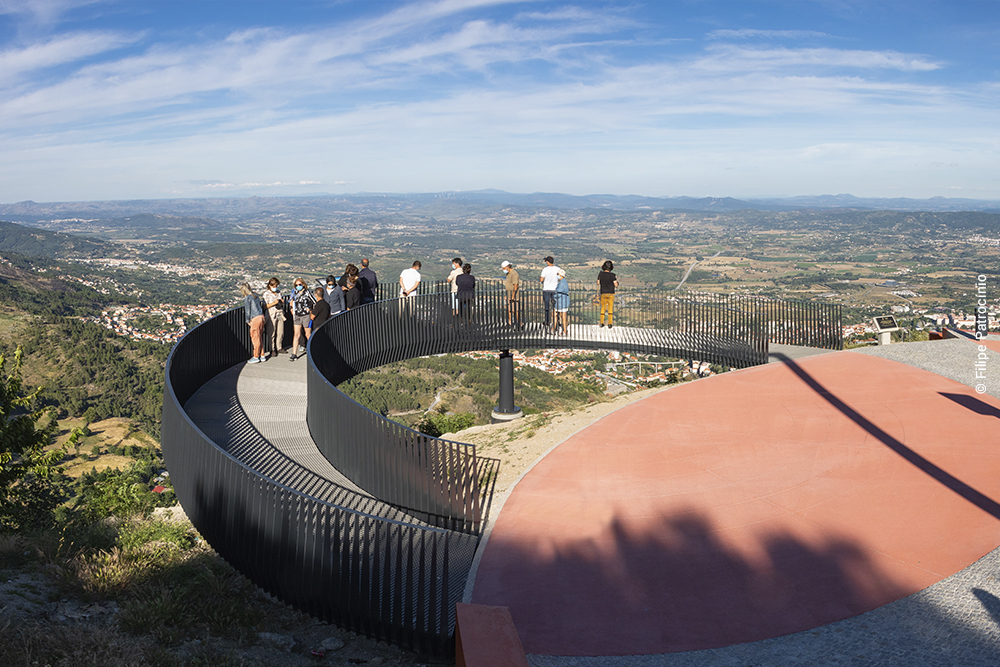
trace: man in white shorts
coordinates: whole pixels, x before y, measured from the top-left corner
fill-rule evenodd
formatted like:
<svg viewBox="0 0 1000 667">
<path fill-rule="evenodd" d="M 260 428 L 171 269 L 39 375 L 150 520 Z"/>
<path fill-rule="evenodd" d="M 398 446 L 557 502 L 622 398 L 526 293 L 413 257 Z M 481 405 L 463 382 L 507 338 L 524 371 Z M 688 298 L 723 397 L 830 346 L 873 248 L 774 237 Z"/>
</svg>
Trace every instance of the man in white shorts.
<svg viewBox="0 0 1000 667">
<path fill-rule="evenodd" d="M 453 308 L 453 313 L 456 317 L 458 314 L 458 307 L 457 294 L 458 286 L 454 279 L 463 274 L 463 264 L 461 258 L 457 257 L 452 260 L 453 269 L 447 277 L 447 281 L 451 286 L 451 301 Z"/>
<path fill-rule="evenodd" d="M 417 296 L 417 292 L 421 279 L 419 271 L 422 265 L 420 261 L 414 261 L 411 267 L 402 271 L 399 278 L 400 290 L 400 313 L 410 312 L 412 308 L 411 298 Z"/>
<path fill-rule="evenodd" d="M 561 269 L 554 265 L 554 259 L 551 255 L 544 258 L 546 265 L 541 272 L 540 281 L 542 284 L 542 292 L 545 315 L 545 326 L 548 331 L 550 325 L 550 314 L 552 310 L 559 278 L 558 273 Z"/>
</svg>

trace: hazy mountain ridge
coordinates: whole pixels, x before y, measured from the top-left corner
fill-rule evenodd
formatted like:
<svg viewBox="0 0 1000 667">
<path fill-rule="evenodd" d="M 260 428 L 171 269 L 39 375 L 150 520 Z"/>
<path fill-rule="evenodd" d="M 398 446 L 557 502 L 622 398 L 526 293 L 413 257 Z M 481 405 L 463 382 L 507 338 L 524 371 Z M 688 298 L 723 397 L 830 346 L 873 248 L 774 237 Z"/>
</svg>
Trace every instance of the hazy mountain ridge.
<svg viewBox="0 0 1000 667">
<path fill-rule="evenodd" d="M 386 193 L 358 193 L 346 195 L 319 195 L 288 197 L 265 197 L 137 200 L 39 203 L 31 201 L 0 205 L 0 219 L 29 224 L 121 219 L 144 215 L 180 218 L 177 222 L 162 220 L 150 226 L 170 228 L 208 226 L 194 221 L 198 219 L 225 223 L 250 220 L 273 221 L 292 216 L 305 221 L 311 217 L 346 216 L 408 212 L 443 204 L 463 206 L 514 206 L 536 208 L 567 209 L 652 210 L 727 212 L 742 210 L 787 211 L 810 209 L 854 209 L 908 211 L 974 211 L 1000 213 L 1000 201 L 993 201 L 936 197 L 928 199 L 886 198 L 864 198 L 846 194 L 779 198 L 741 199 L 726 197 L 658 197 L 598 194 L 581 196 L 557 193 L 512 193 L 496 190 L 402 194 Z"/>
</svg>

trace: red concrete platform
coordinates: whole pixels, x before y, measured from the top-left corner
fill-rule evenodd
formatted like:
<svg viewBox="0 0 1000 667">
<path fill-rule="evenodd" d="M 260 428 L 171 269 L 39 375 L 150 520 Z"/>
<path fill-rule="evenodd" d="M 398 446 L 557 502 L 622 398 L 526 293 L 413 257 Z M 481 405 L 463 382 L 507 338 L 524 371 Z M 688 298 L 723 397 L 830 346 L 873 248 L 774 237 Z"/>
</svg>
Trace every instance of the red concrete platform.
<svg viewBox="0 0 1000 667">
<path fill-rule="evenodd" d="M 613 413 L 560 445 L 520 480 L 496 521 L 475 580 L 473 603 L 509 606 L 527 653 L 562 655 L 652 654 L 710 648 L 783 635 L 847 618 L 916 592 L 962 569 L 1000 544 L 1000 401 L 942 377 L 878 357 L 844 352 L 730 373 L 667 390 Z"/>
</svg>

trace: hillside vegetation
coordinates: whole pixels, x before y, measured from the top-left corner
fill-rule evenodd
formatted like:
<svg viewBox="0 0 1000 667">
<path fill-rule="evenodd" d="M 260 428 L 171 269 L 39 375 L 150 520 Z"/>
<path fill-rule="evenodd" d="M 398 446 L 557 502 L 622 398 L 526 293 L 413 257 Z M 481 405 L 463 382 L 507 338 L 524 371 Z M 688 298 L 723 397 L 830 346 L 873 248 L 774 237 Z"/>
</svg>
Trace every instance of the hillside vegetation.
<svg viewBox="0 0 1000 667">
<path fill-rule="evenodd" d="M 498 363 L 496 358 L 472 358 L 464 356 L 450 355 L 407 360 L 384 366 L 364 373 L 339 386 L 347 395 L 372 410 L 402 423 L 420 428 L 431 435 L 440 435 L 443 431 L 434 425 L 441 422 L 440 418 L 424 414 L 430 410 L 439 415 L 448 413 L 469 415 L 467 420 L 447 424 L 469 426 L 488 423 L 498 400 Z M 576 367 L 563 375 L 554 375 L 530 366 L 518 365 L 515 370 L 515 403 L 528 414 L 560 410 L 571 410 L 581 405 L 604 400 L 604 388 L 602 384 L 581 377 L 585 372 L 593 369 L 595 355 L 580 355 Z"/>
</svg>

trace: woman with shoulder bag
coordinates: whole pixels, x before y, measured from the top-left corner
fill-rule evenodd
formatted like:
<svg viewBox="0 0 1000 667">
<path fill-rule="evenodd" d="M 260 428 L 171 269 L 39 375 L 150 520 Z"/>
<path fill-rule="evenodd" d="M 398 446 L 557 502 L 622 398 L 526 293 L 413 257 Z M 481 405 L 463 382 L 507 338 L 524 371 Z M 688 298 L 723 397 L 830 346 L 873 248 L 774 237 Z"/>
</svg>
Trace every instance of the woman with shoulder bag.
<svg viewBox="0 0 1000 667">
<path fill-rule="evenodd" d="M 283 346 L 285 320 L 284 307 L 284 302 L 279 288 L 280 282 L 277 277 L 272 277 L 268 282 L 266 291 L 263 298 L 265 303 L 265 338 L 269 344 L 270 350 L 269 356 L 276 356 L 280 353 L 285 353 Z"/>
<path fill-rule="evenodd" d="M 292 312 L 294 333 L 290 361 L 294 361 L 300 356 L 299 349 L 300 339 L 304 334 L 303 348 L 312 333 L 309 325 L 311 321 L 311 311 L 315 303 L 315 297 L 307 287 L 305 281 L 297 277 L 294 282 L 294 288 L 290 298 Z"/>
</svg>

